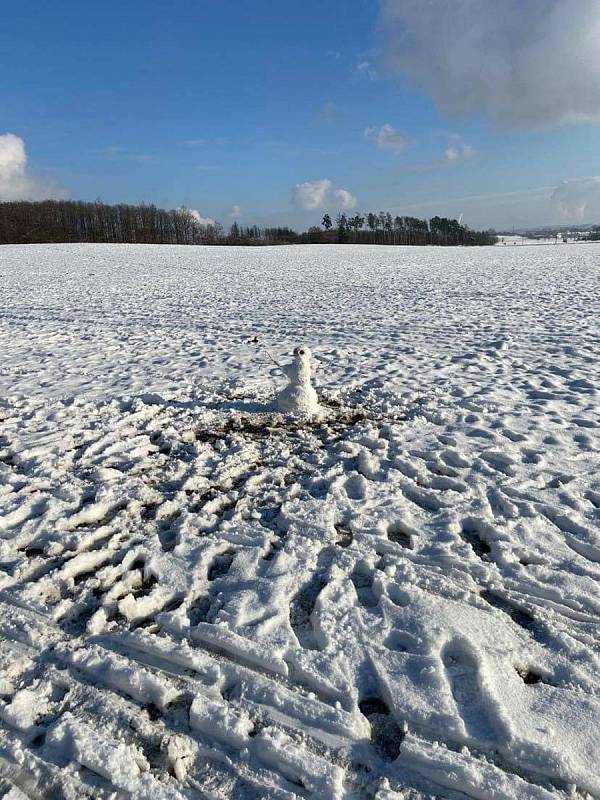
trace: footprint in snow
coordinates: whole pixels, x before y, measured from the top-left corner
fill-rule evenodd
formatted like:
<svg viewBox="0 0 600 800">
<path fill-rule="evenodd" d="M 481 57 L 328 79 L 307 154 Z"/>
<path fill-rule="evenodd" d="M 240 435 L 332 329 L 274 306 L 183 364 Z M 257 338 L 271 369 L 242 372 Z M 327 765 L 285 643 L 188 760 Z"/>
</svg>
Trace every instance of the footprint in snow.
<svg viewBox="0 0 600 800">
<path fill-rule="evenodd" d="M 486 701 L 481 689 L 479 672 L 480 668 L 476 655 L 467 642 L 459 639 L 455 639 L 447 643 L 443 649 L 441 655 L 445 670 L 447 680 L 459 714 L 463 721 L 466 733 L 469 737 L 481 742 L 490 742 L 497 738 L 489 719 L 489 710 L 486 706 Z"/>
</svg>

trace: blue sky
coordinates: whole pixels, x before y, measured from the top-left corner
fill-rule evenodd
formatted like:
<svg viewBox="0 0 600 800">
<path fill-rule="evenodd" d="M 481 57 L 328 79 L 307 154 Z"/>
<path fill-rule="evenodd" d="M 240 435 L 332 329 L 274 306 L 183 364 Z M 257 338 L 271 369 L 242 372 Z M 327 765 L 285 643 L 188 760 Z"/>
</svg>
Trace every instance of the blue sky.
<svg viewBox="0 0 600 800">
<path fill-rule="evenodd" d="M 412 0 L 304 2 L 161 0 L 90 3 L 21 1 L 4 7 L 0 36 L 3 81 L 0 85 L 0 134 L 10 133 L 22 140 L 27 156 L 0 185 L 0 200 L 27 193 L 33 197 L 51 194 L 110 202 L 150 202 L 169 207 L 186 205 L 222 222 L 314 224 L 339 208 L 383 209 L 420 216 L 463 214 L 472 227 L 507 227 L 575 220 L 600 223 L 600 100 L 594 90 L 594 78 L 600 86 L 599 63 L 593 45 L 578 37 L 599 22 L 599 4 L 581 0 L 547 0 L 557 14 L 539 22 L 539 0 L 506 0 L 505 11 L 513 3 L 517 18 L 510 22 L 493 18 L 493 0 L 481 0 L 482 15 L 474 29 L 480 33 L 461 43 L 469 2 L 433 0 L 440 15 L 451 13 L 451 25 L 428 22 L 422 5 Z M 552 64 L 574 57 L 556 41 L 558 25 L 579 61 L 564 63 L 555 75 Z M 518 86 L 506 84 L 517 63 L 524 72 Z M 582 11 L 565 27 L 564 11 Z M 524 49 L 520 29 L 531 38 Z"/>
</svg>

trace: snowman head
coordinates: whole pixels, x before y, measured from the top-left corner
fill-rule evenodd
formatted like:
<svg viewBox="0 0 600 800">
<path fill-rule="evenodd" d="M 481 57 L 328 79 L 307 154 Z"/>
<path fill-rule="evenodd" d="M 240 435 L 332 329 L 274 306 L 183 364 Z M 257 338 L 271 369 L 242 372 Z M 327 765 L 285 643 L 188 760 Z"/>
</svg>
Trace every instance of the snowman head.
<svg viewBox="0 0 600 800">
<path fill-rule="evenodd" d="M 307 361 L 311 359 L 312 354 L 310 348 L 304 345 L 294 348 L 293 354 L 298 360 Z"/>
<path fill-rule="evenodd" d="M 294 347 L 294 355 L 303 358 L 310 358 L 312 355 L 310 348 L 303 344 L 296 347 Z"/>
</svg>

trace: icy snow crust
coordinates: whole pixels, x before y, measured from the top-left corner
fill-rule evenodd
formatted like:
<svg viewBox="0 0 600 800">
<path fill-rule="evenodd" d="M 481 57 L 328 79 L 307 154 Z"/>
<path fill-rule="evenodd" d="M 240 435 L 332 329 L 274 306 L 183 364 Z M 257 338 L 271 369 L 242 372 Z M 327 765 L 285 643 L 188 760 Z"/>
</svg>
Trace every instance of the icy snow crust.
<svg viewBox="0 0 600 800">
<path fill-rule="evenodd" d="M 263 249 L 74 245 L 0 247 L 2 378 L 0 462 L 0 786 L 10 797 L 257 798 L 461 798 L 538 800 L 600 796 L 598 619 L 600 610 L 600 474 L 598 338 L 600 246 L 451 249 L 317 246 Z M 319 365 L 315 381 L 324 418 L 304 421 L 266 410 L 287 383 L 262 348 L 284 364 L 299 343 L 309 344 Z"/>
</svg>

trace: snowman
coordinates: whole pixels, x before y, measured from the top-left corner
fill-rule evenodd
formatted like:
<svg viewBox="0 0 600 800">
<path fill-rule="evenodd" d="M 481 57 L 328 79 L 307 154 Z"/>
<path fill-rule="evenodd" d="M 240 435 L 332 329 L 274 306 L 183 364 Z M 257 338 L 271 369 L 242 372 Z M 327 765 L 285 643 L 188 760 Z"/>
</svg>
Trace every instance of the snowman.
<svg viewBox="0 0 600 800">
<path fill-rule="evenodd" d="M 289 383 L 279 394 L 276 399 L 276 409 L 285 414 L 290 414 L 307 416 L 317 414 L 320 409 L 316 392 L 311 383 L 311 379 L 313 368 L 311 350 L 306 346 L 299 346 L 293 350 L 294 360 L 289 364 L 281 367 L 282 372 L 288 377 Z"/>
</svg>

